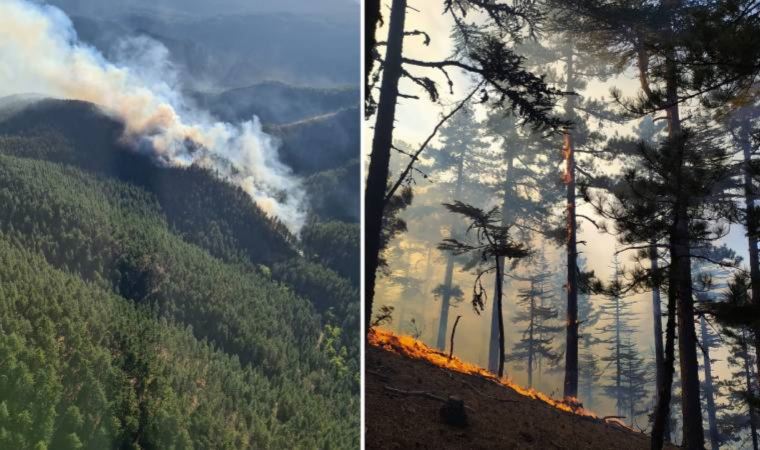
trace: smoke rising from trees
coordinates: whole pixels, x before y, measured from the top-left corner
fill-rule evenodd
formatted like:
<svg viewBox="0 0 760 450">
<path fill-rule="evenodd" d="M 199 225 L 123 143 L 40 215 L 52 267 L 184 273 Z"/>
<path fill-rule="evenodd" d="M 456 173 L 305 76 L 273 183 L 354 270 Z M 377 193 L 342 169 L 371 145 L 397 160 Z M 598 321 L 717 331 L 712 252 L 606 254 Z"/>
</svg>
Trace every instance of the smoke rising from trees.
<svg viewBox="0 0 760 450">
<path fill-rule="evenodd" d="M 195 164 L 215 170 L 219 176 L 241 187 L 265 211 L 281 220 L 293 233 L 298 233 L 305 222 L 304 193 L 298 179 L 278 158 L 278 141 L 263 132 L 257 117 L 241 124 L 224 123 L 199 110 L 183 98 L 178 88 L 177 77 L 169 62 L 166 48 L 147 38 L 126 40 L 120 49 L 118 62 L 109 61 L 95 49 L 79 41 L 70 19 L 59 9 L 22 0 L 4 0 L 0 5 L 0 57 L 4 62 L 4 68 L 0 70 L 0 96 L 30 93 L 96 103 L 107 113 L 124 122 L 125 128 L 123 139 L 138 151 L 148 154 L 159 164 L 183 167 Z"/>
</svg>

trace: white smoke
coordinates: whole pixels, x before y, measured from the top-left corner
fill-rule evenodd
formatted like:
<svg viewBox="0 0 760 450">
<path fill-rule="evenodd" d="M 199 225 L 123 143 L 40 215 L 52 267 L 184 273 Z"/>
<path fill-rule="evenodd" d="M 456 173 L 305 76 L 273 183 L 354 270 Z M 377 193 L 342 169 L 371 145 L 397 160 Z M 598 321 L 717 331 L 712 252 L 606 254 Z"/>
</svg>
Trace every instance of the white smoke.
<svg viewBox="0 0 760 450">
<path fill-rule="evenodd" d="M 264 133 L 257 118 L 239 125 L 219 122 L 188 104 L 183 98 L 178 88 L 176 72 L 170 64 L 166 48 L 147 38 L 128 39 L 118 48 L 116 61 L 110 62 L 96 49 L 79 41 L 70 19 L 60 9 L 23 0 L 0 0 L 0 96 L 24 93 L 37 93 L 53 97 L 85 101 L 97 104 L 107 113 L 125 122 L 125 140 L 137 148 L 149 148 L 157 161 L 170 166 L 187 166 L 195 164 L 214 169 L 223 177 L 243 188 L 262 210 L 280 219 L 294 234 L 299 232 L 305 220 L 304 203 L 305 195 L 299 181 L 286 166 L 279 161 L 276 140 Z"/>
</svg>

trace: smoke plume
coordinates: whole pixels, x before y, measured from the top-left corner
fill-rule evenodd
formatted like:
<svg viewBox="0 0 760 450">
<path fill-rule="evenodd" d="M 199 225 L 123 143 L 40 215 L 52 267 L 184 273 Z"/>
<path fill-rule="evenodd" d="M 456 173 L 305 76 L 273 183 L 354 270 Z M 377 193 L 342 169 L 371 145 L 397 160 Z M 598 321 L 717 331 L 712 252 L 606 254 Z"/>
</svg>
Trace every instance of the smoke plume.
<svg viewBox="0 0 760 450">
<path fill-rule="evenodd" d="M 221 123 L 186 102 L 180 93 L 176 74 L 169 62 L 167 49 L 160 44 L 147 38 L 135 38 L 124 41 L 117 50 L 115 61 L 109 61 L 96 49 L 79 41 L 71 21 L 62 11 L 52 6 L 35 4 L 25 0 L 0 0 L 0 96 L 25 93 L 35 93 L 53 97 L 91 102 L 125 123 L 125 141 L 136 149 L 147 150 L 160 164 L 183 167 L 196 164 L 216 170 L 223 177 L 244 189 L 262 210 L 280 219 L 293 233 L 298 233 L 305 219 L 303 204 L 305 196 L 299 181 L 286 166 L 279 161 L 276 140 L 264 133 L 257 118 L 241 124 Z"/>
</svg>

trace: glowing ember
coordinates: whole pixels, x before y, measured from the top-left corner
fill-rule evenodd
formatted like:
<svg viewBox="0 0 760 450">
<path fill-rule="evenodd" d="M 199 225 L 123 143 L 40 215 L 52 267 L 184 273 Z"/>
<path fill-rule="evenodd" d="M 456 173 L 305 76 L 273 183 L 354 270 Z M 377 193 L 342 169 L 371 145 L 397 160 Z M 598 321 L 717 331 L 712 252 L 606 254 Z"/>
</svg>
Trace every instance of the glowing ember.
<svg viewBox="0 0 760 450">
<path fill-rule="evenodd" d="M 409 336 L 396 335 L 386 330 L 376 328 L 369 331 L 369 343 L 373 346 L 411 358 L 423 360 L 443 368 L 471 375 L 476 375 L 486 378 L 513 390 L 520 394 L 529 398 L 543 401 L 549 405 L 564 411 L 592 418 L 599 419 L 597 415 L 583 408 L 578 399 L 569 397 L 562 400 L 554 399 L 547 395 L 534 389 L 519 386 L 507 378 L 500 379 L 487 370 L 454 357 L 449 360 L 448 356 L 437 350 L 433 349 Z"/>
</svg>

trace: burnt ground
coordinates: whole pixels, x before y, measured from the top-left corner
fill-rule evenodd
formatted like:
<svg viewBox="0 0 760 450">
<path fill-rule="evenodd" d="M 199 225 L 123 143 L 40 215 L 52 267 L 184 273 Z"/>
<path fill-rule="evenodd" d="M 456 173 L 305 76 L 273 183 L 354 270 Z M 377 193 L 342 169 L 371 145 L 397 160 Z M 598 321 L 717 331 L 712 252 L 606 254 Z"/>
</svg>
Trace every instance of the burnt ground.
<svg viewBox="0 0 760 450">
<path fill-rule="evenodd" d="M 649 449 L 649 436 L 604 421 L 562 411 L 539 400 L 531 399 L 481 376 L 469 375 L 437 367 L 426 361 L 410 358 L 369 345 L 366 354 L 366 449 L 494 449 L 581 449 L 585 450 L 602 449 Z M 454 396 L 464 401 L 467 406 L 468 425 L 464 427 L 451 426 L 444 422 L 441 412 L 444 401 L 419 394 L 421 391 L 443 399 Z M 394 392 L 393 389 L 417 393 L 413 394 Z"/>
</svg>

